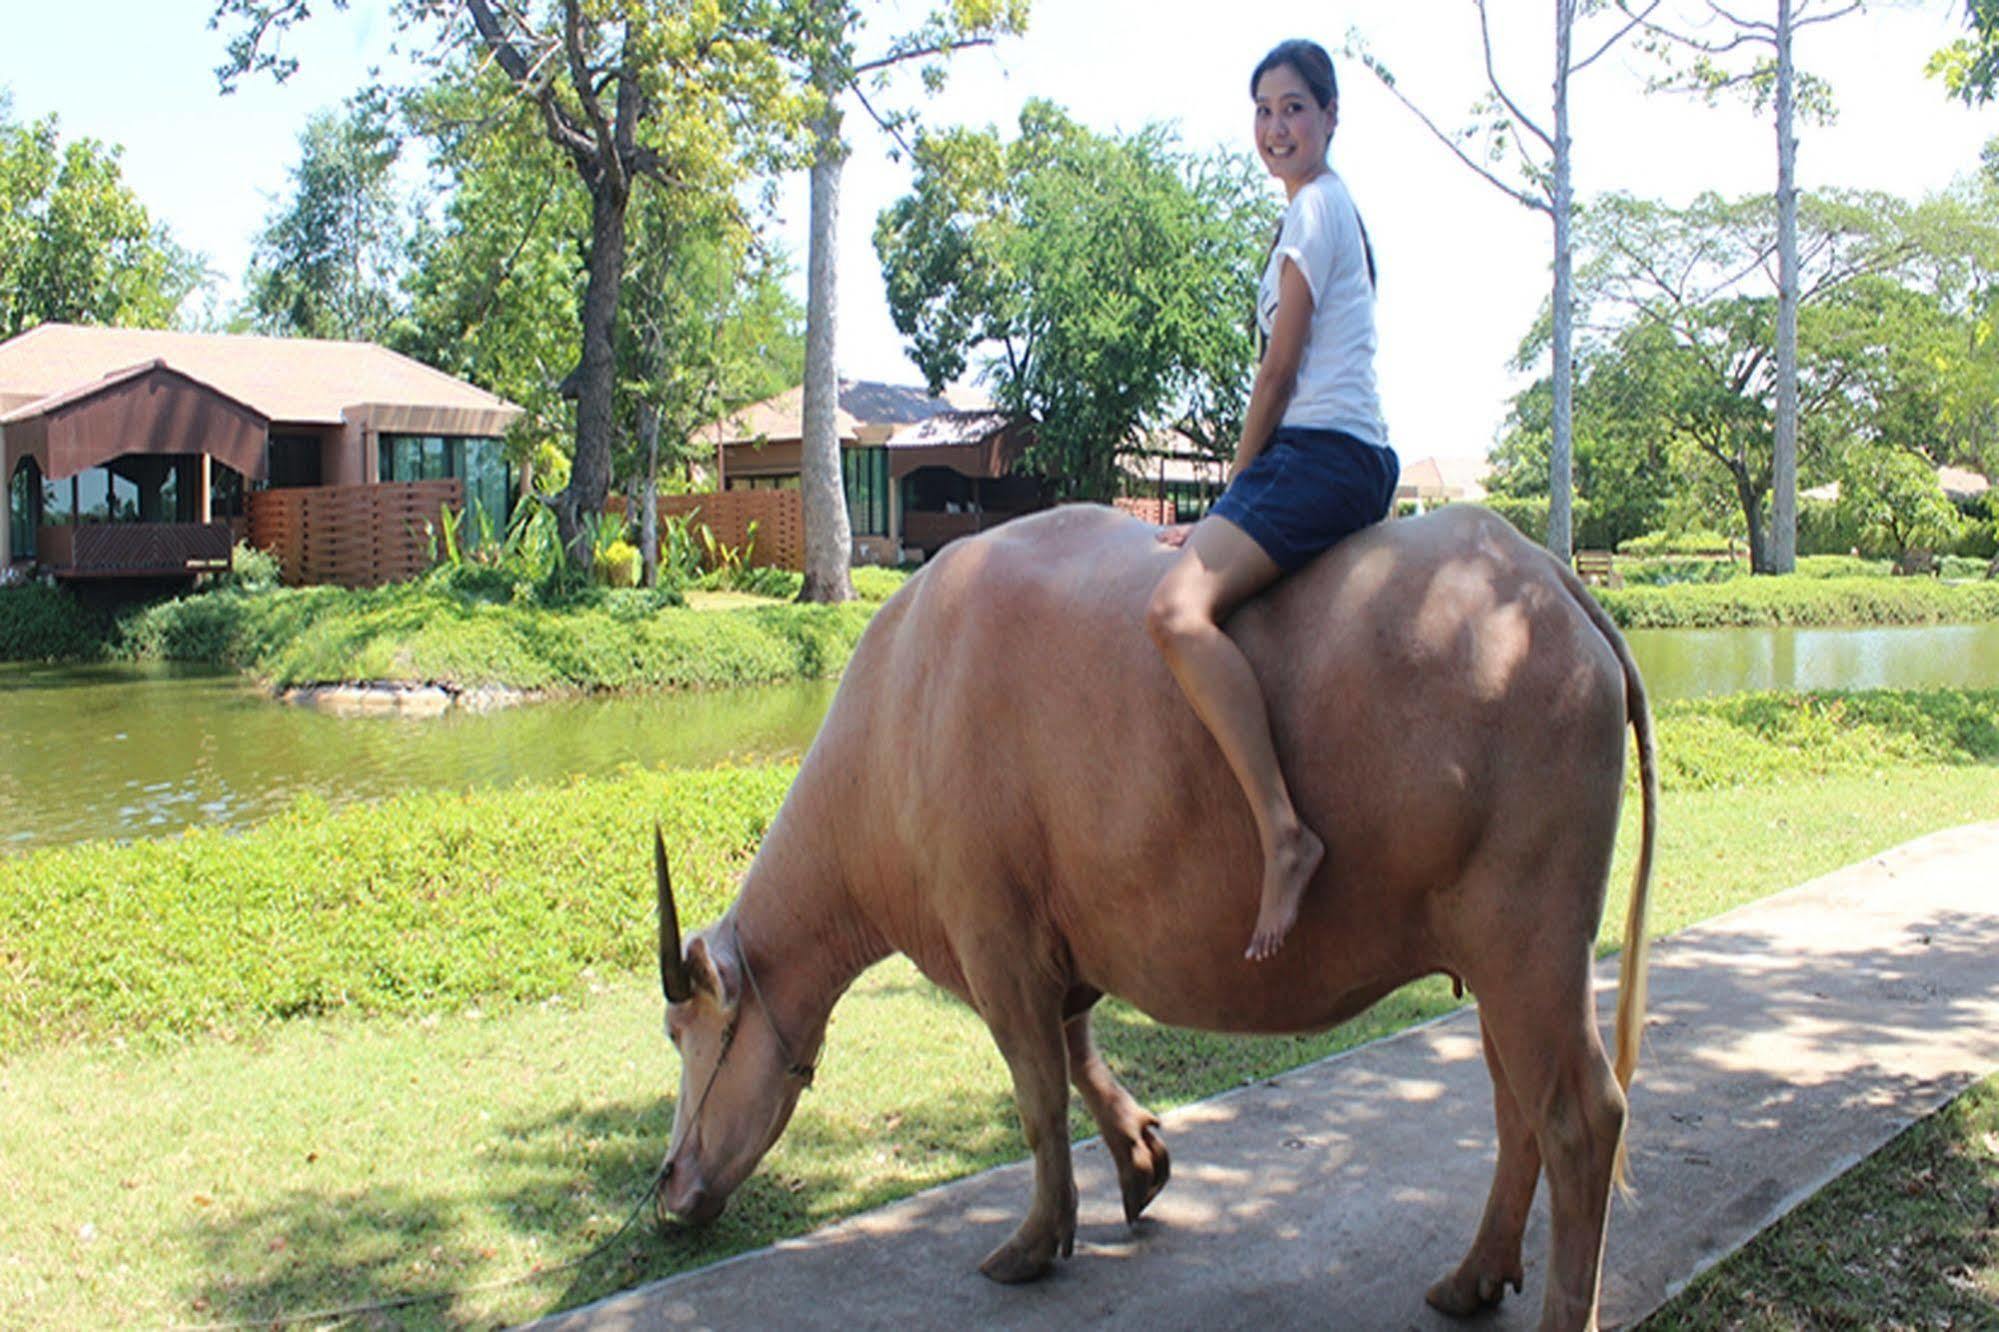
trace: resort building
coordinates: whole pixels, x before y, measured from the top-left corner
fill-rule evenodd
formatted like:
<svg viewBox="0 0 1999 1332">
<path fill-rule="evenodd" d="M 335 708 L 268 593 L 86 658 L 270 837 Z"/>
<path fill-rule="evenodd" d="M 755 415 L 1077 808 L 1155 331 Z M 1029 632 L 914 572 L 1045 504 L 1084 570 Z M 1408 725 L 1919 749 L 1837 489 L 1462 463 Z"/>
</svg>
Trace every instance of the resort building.
<svg viewBox="0 0 1999 1332">
<path fill-rule="evenodd" d="M 934 396 L 922 387 L 843 379 L 839 385 L 836 425 L 856 561 L 885 564 L 930 555 L 951 539 L 987 528 L 1048 504 L 1042 483 L 1015 470 L 1029 437 L 1027 424 L 1012 421 L 979 390 L 950 388 Z M 801 475 L 803 395 L 802 386 L 744 408 L 698 431 L 694 444 L 714 460 L 699 480 L 719 491 L 798 490 Z"/>
<path fill-rule="evenodd" d="M 263 490 L 369 486 L 382 482 L 457 481 L 467 512 L 481 511 L 495 527 L 504 525 L 517 491 L 500 439 L 521 409 L 464 382 L 373 344 L 43 324 L 0 345 L 0 475 L 7 479 L 7 520 L 0 524 L 0 566 L 34 564 L 63 578 L 176 577 L 227 565 L 234 541 L 251 538 L 250 498 Z"/>
</svg>

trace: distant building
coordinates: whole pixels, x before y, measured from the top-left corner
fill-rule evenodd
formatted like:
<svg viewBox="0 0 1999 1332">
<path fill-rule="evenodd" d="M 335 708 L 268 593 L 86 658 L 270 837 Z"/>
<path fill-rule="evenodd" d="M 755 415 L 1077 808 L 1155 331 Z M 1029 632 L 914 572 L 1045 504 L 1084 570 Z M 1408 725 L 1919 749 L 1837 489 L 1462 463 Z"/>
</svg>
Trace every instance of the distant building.
<svg viewBox="0 0 1999 1332">
<path fill-rule="evenodd" d="M 516 492 L 499 440 L 521 409 L 478 388 L 373 344 L 43 324 L 0 345 L 0 472 L 8 482 L 8 517 L 0 526 L 0 567 L 31 561 L 64 577 L 184 576 L 193 569 L 226 566 L 232 542 L 247 535 L 248 496 L 252 491 L 454 478 L 462 482 L 465 502 L 503 526 Z"/>
<path fill-rule="evenodd" d="M 1430 457 L 1403 464 L 1396 492 L 1397 502 L 1412 502 L 1418 512 L 1435 505 L 1456 502 L 1476 502 L 1484 500 L 1488 493 L 1485 483 L 1493 472 L 1492 465 L 1483 459 Z"/>
<path fill-rule="evenodd" d="M 1046 494 L 1039 481 L 1016 470 L 1031 429 L 997 411 L 988 396 L 976 390 L 949 388 L 937 396 L 920 387 L 843 379 L 839 385 L 835 422 L 856 559 L 884 563 L 929 556 L 951 540 L 1045 506 Z M 721 490 L 796 489 L 800 484 L 803 424 L 802 386 L 747 407 L 699 430 L 691 444 L 715 459 L 696 478 Z"/>
</svg>

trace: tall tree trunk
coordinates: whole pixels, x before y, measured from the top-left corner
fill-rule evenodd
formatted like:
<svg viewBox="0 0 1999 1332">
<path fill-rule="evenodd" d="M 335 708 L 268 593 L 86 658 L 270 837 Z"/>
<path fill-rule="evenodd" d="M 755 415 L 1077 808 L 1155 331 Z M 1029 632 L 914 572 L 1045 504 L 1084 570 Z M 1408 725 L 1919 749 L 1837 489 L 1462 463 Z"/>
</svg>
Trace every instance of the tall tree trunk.
<svg viewBox="0 0 1999 1332">
<path fill-rule="evenodd" d="M 587 521 L 602 514 L 610 485 L 611 448 L 614 434 L 614 336 L 625 255 L 627 193 L 600 178 L 592 188 L 591 247 L 582 321 L 582 356 L 577 378 L 576 440 L 569 486 L 552 501 L 556 513 L 559 537 L 573 567 L 588 569 L 592 555 L 586 532 Z"/>
<path fill-rule="evenodd" d="M 1553 324 L 1553 416 L 1550 461 L 1550 500 L 1547 547 L 1557 558 L 1567 563 L 1572 553 L 1573 272 L 1571 231 L 1573 199 L 1569 126 L 1568 93 L 1575 0 L 1556 0 L 1556 58 L 1553 94 L 1554 130 L 1552 205 L 1554 235 Z"/>
<path fill-rule="evenodd" d="M 657 588 L 659 571 L 658 450 L 660 427 L 660 413 L 656 403 L 641 406 L 639 427 L 644 455 L 644 469 L 638 497 L 640 508 L 640 546 L 642 558 L 642 579 L 644 587 Z"/>
<path fill-rule="evenodd" d="M 1770 573 L 1771 552 L 1763 501 L 1766 491 L 1751 480 L 1745 465 L 1731 464 L 1738 501 L 1744 516 L 1750 551 L 1750 566 L 1753 573 Z"/>
<path fill-rule="evenodd" d="M 846 152 L 840 138 L 840 117 L 831 100 L 837 89 L 822 87 L 828 98 L 826 115 L 814 128 L 816 147 L 810 175 L 810 223 L 801 477 L 805 526 L 805 572 L 800 601 L 830 603 L 851 600 L 851 532 L 844 491 L 837 426 L 838 388 L 836 346 L 836 285 L 838 192 Z"/>
<path fill-rule="evenodd" d="M 1776 113 L 1778 145 L 1779 302 L 1776 336 L 1777 374 L 1773 451 L 1770 572 L 1787 574 L 1795 569 L 1797 528 L 1798 338 L 1799 277 L 1795 167 L 1797 143 L 1794 132 L 1793 0 L 1778 0 Z"/>
</svg>

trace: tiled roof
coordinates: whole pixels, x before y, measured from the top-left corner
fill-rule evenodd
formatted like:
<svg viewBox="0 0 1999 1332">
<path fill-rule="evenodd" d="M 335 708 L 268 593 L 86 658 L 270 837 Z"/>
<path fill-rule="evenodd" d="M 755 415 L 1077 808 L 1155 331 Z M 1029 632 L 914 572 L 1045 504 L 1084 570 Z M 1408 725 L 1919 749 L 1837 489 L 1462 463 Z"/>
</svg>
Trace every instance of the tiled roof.
<svg viewBox="0 0 1999 1332">
<path fill-rule="evenodd" d="M 945 447 L 980 443 L 1009 424 L 1010 418 L 1003 412 L 984 410 L 953 410 L 939 412 L 924 419 L 899 427 L 885 442 L 891 448 Z"/>
<path fill-rule="evenodd" d="M 882 434 L 948 412 L 988 410 L 992 405 L 989 395 L 975 389 L 946 388 L 942 394 L 932 396 L 925 387 L 858 380 L 840 380 L 835 424 L 840 440 L 852 442 L 863 432 Z M 722 442 L 798 440 L 802 437 L 803 389 L 802 385 L 747 407 L 718 422 L 700 427 L 694 439 L 713 444 L 719 435 Z"/>
<path fill-rule="evenodd" d="M 279 423 L 335 425 L 342 421 L 342 410 L 367 403 L 505 414 L 518 411 L 503 399 L 385 348 L 366 343 L 43 324 L 0 345 L 0 400 L 17 405 L 90 387 L 105 377 L 157 359 Z"/>
</svg>

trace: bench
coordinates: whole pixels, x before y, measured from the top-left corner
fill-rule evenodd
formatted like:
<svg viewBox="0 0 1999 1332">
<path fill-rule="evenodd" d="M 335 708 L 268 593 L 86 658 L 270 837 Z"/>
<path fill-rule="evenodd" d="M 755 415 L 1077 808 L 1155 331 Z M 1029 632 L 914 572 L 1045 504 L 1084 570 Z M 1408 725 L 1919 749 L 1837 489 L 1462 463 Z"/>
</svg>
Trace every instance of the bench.
<svg viewBox="0 0 1999 1332">
<path fill-rule="evenodd" d="M 1623 587 L 1624 577 L 1614 568 L 1614 555 L 1608 550 L 1586 550 L 1576 552 L 1574 559 L 1575 572 L 1588 585 Z"/>
</svg>

